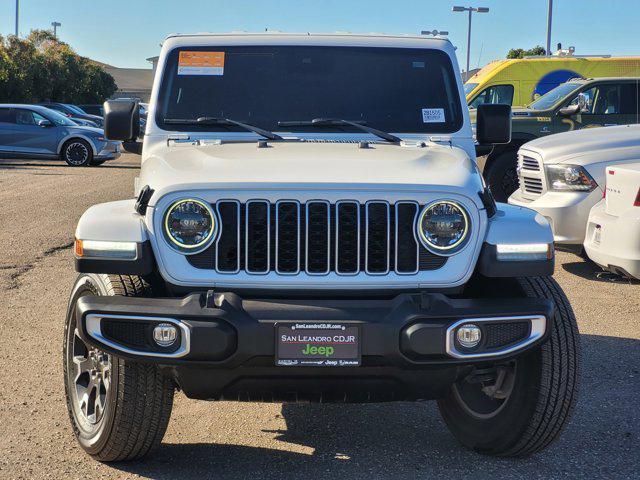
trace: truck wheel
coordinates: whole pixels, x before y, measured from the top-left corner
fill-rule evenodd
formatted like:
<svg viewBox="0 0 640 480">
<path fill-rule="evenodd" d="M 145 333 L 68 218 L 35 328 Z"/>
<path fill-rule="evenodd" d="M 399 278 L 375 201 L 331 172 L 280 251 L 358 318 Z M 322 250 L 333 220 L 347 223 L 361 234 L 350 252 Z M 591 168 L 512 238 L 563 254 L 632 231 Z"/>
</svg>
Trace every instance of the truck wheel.
<svg viewBox="0 0 640 480">
<path fill-rule="evenodd" d="M 544 449 L 558 437 L 569 420 L 577 398 L 580 367 L 580 342 L 576 320 L 568 300 L 556 282 L 549 277 L 517 279 L 526 296 L 552 299 L 556 306 L 552 329 L 546 342 L 540 347 L 504 364 L 496 365 L 493 377 L 484 369 L 454 384 L 447 397 L 438 401 L 440 412 L 449 429 L 462 444 L 482 454 L 513 457 L 527 456 Z"/>
<path fill-rule="evenodd" d="M 517 150 L 509 150 L 498 155 L 490 160 L 484 174 L 487 183 L 490 187 L 496 201 L 501 202 L 507 202 L 509 196 L 519 188 L 519 182 L 517 172 Z"/>
<path fill-rule="evenodd" d="M 172 380 L 162 375 L 155 365 L 138 363 L 107 354 L 84 343 L 79 336 L 76 323 L 76 301 L 84 295 L 127 296 L 149 296 L 151 292 L 150 286 L 139 277 L 131 276 L 81 274 L 75 283 L 70 300 L 66 319 L 63 350 L 65 390 L 68 411 L 74 432 L 82 448 L 95 459 L 105 462 L 131 460 L 143 457 L 160 443 L 168 425 L 173 403 L 174 385 Z"/>
</svg>

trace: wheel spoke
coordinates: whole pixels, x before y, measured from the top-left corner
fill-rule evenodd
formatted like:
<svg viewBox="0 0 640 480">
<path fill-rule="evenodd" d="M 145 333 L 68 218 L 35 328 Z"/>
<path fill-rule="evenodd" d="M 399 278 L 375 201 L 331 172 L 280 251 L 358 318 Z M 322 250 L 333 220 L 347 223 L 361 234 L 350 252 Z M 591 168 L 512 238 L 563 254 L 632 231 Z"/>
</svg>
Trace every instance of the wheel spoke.
<svg viewBox="0 0 640 480">
<path fill-rule="evenodd" d="M 77 410 L 85 417 L 86 421 L 92 424 L 98 423 L 103 417 L 106 407 L 106 401 L 110 386 L 111 366 L 111 360 L 110 356 L 96 349 L 87 347 L 80 337 L 76 328 L 73 335 L 71 349 L 72 353 L 70 366 L 75 367 L 72 371 L 72 376 L 75 387 L 74 391 Z"/>
</svg>

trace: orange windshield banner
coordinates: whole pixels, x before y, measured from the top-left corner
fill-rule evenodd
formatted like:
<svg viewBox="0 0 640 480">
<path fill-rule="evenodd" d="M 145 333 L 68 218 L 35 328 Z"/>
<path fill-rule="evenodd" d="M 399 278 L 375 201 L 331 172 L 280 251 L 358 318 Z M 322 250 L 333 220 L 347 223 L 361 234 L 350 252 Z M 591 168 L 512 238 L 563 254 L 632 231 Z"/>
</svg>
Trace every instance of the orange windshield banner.
<svg viewBox="0 0 640 480">
<path fill-rule="evenodd" d="M 178 62 L 178 75 L 215 75 L 219 76 L 224 75 L 225 52 L 188 51 L 180 51 Z"/>
</svg>

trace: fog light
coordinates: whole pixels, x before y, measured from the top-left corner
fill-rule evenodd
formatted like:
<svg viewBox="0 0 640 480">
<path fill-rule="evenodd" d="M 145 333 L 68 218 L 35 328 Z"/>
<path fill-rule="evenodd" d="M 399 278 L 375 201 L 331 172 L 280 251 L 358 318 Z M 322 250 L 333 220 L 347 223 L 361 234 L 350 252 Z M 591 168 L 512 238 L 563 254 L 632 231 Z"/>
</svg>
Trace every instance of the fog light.
<svg viewBox="0 0 640 480">
<path fill-rule="evenodd" d="M 173 325 L 166 323 L 161 323 L 156 326 L 153 331 L 153 336 L 154 340 L 159 346 L 163 347 L 167 347 L 172 345 L 176 341 L 177 335 L 177 328 Z"/>
<path fill-rule="evenodd" d="M 471 348 L 476 347 L 480 343 L 481 339 L 481 329 L 477 325 L 471 324 L 464 324 L 457 329 L 457 338 L 460 345 L 466 348 Z"/>
</svg>

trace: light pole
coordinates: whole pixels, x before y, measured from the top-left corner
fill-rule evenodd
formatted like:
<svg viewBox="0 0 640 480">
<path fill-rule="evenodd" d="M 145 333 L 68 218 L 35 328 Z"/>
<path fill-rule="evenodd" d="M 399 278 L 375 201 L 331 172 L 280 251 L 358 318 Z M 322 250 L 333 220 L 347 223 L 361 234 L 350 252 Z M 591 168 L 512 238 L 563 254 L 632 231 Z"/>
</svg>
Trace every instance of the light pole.
<svg viewBox="0 0 640 480">
<path fill-rule="evenodd" d="M 15 5 L 15 36 L 17 37 L 19 33 L 18 27 L 19 29 L 19 0 L 16 0 Z"/>
<path fill-rule="evenodd" d="M 468 25 L 467 48 L 466 68 L 465 77 L 465 81 L 467 81 L 469 77 L 470 59 L 471 30 L 472 18 L 473 12 L 481 13 L 485 13 L 489 12 L 489 8 L 485 7 L 471 7 L 456 6 L 452 7 L 452 12 L 468 12 Z"/>
<path fill-rule="evenodd" d="M 552 18 L 553 0 L 549 0 L 548 3 L 548 14 L 547 31 L 546 52 L 546 56 L 550 56 L 551 54 L 551 36 Z"/>
<path fill-rule="evenodd" d="M 60 27 L 61 25 L 61 23 L 56 21 L 53 21 L 51 24 L 53 28 L 53 34 L 56 39 L 57 39 L 57 27 Z"/>
</svg>

